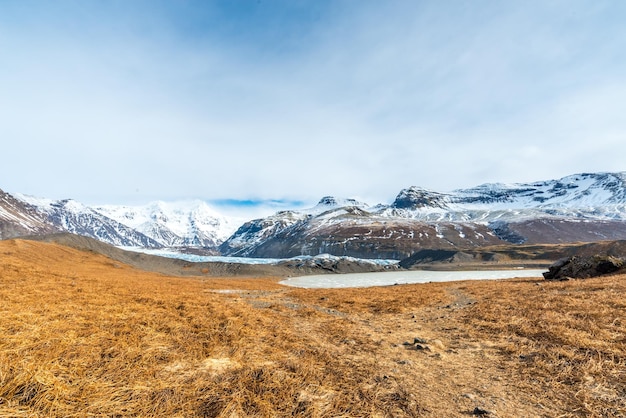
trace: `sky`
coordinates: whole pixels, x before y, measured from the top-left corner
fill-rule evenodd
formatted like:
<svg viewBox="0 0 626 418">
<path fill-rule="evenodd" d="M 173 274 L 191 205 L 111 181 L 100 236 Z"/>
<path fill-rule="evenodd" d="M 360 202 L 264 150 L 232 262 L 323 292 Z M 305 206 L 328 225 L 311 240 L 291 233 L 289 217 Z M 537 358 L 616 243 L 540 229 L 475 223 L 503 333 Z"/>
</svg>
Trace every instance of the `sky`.
<svg viewBox="0 0 626 418">
<path fill-rule="evenodd" d="M 0 189 L 54 199 L 72 198 L 87 204 L 143 204 L 156 200 L 172 201 L 198 199 L 224 206 L 307 206 L 328 195 L 362 200 L 371 204 L 391 202 L 400 190 L 413 185 L 444 192 L 493 182 L 516 183 L 553 179 L 580 172 L 626 171 L 626 2 L 620 0 L 508 1 L 472 0 L 431 1 L 325 0 L 132 0 L 54 1 L 0 0 Z"/>
</svg>

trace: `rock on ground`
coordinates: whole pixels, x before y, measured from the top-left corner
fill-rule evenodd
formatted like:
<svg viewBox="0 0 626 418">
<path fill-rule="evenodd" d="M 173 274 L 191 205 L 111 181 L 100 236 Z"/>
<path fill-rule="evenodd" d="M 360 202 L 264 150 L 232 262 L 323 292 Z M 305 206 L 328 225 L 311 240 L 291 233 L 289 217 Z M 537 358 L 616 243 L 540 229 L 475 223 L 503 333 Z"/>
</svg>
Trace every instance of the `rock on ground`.
<svg viewBox="0 0 626 418">
<path fill-rule="evenodd" d="M 614 273 L 624 268 L 624 258 L 605 255 L 594 255 L 589 257 L 574 256 L 561 259 L 550 266 L 548 272 L 544 272 L 543 275 L 546 280 L 566 280 L 570 278 L 588 278 L 595 277 L 606 274 Z"/>
</svg>

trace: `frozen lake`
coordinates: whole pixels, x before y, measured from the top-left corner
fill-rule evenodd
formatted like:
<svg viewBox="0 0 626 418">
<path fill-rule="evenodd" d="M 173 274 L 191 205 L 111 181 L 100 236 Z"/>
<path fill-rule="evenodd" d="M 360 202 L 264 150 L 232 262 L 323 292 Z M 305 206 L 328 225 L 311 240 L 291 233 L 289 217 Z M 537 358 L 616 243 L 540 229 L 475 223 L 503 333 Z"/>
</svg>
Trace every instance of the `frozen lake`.
<svg viewBox="0 0 626 418">
<path fill-rule="evenodd" d="M 543 277 L 541 273 L 547 270 L 529 269 L 515 269 L 509 270 L 463 271 L 404 271 L 344 274 L 335 274 L 295 277 L 279 282 L 285 285 L 304 288 L 339 288 L 385 286 L 400 284 L 457 281 L 468 280 L 487 280 L 523 277 Z"/>
</svg>

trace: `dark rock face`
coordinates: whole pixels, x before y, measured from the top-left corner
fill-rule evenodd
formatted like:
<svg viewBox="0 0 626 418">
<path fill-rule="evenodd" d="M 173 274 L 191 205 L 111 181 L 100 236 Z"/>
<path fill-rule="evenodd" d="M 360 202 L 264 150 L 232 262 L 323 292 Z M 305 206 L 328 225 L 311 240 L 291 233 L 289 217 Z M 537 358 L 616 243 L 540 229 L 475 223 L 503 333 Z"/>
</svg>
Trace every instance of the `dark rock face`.
<svg viewBox="0 0 626 418">
<path fill-rule="evenodd" d="M 444 194 L 442 194 L 415 187 L 410 187 L 412 188 L 402 190 L 398 195 L 392 205 L 393 208 L 400 209 L 414 209 L 426 207 L 437 207 L 442 208 L 446 206 Z"/>
<path fill-rule="evenodd" d="M 409 257 L 404 259 L 399 262 L 399 266 L 403 268 L 408 269 L 417 264 L 423 264 L 437 262 L 451 262 L 458 251 L 454 250 L 428 249 L 422 249 L 413 254 Z"/>
<path fill-rule="evenodd" d="M 341 206 L 346 206 L 365 207 L 369 205 L 358 201 L 354 199 L 338 199 L 333 196 L 325 196 L 318 202 L 317 206 L 328 206 L 329 208 Z"/>
<path fill-rule="evenodd" d="M 604 255 L 596 255 L 589 257 L 573 256 L 568 258 L 564 258 L 559 260 L 549 267 L 549 271 L 542 274 L 546 280 L 566 280 L 570 278 L 580 278 L 584 279 L 612 273 L 616 272 L 624 268 L 624 259 L 616 257 Z"/>
</svg>

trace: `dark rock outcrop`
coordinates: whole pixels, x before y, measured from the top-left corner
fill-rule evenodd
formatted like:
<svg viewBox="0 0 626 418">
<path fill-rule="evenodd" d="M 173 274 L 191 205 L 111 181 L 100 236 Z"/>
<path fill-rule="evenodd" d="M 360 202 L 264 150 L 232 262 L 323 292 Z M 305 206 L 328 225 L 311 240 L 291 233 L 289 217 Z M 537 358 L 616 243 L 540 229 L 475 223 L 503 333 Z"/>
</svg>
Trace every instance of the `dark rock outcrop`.
<svg viewBox="0 0 626 418">
<path fill-rule="evenodd" d="M 399 262 L 399 266 L 403 268 L 408 269 L 415 265 L 442 262 L 453 262 L 454 258 L 460 251 L 455 250 L 433 249 L 422 249 L 413 254 L 409 257 L 404 259 Z"/>
<path fill-rule="evenodd" d="M 411 187 L 401 191 L 396 198 L 391 207 L 397 209 L 417 209 L 427 207 L 432 207 L 442 208 L 446 207 L 446 196 L 443 194 L 416 187 Z"/>
<path fill-rule="evenodd" d="M 570 278 L 579 278 L 584 279 L 617 272 L 624 268 L 625 263 L 623 258 L 605 255 L 595 255 L 588 257 L 575 256 L 564 258 L 559 260 L 549 267 L 549 271 L 542 274 L 546 280 L 567 280 Z"/>
</svg>

